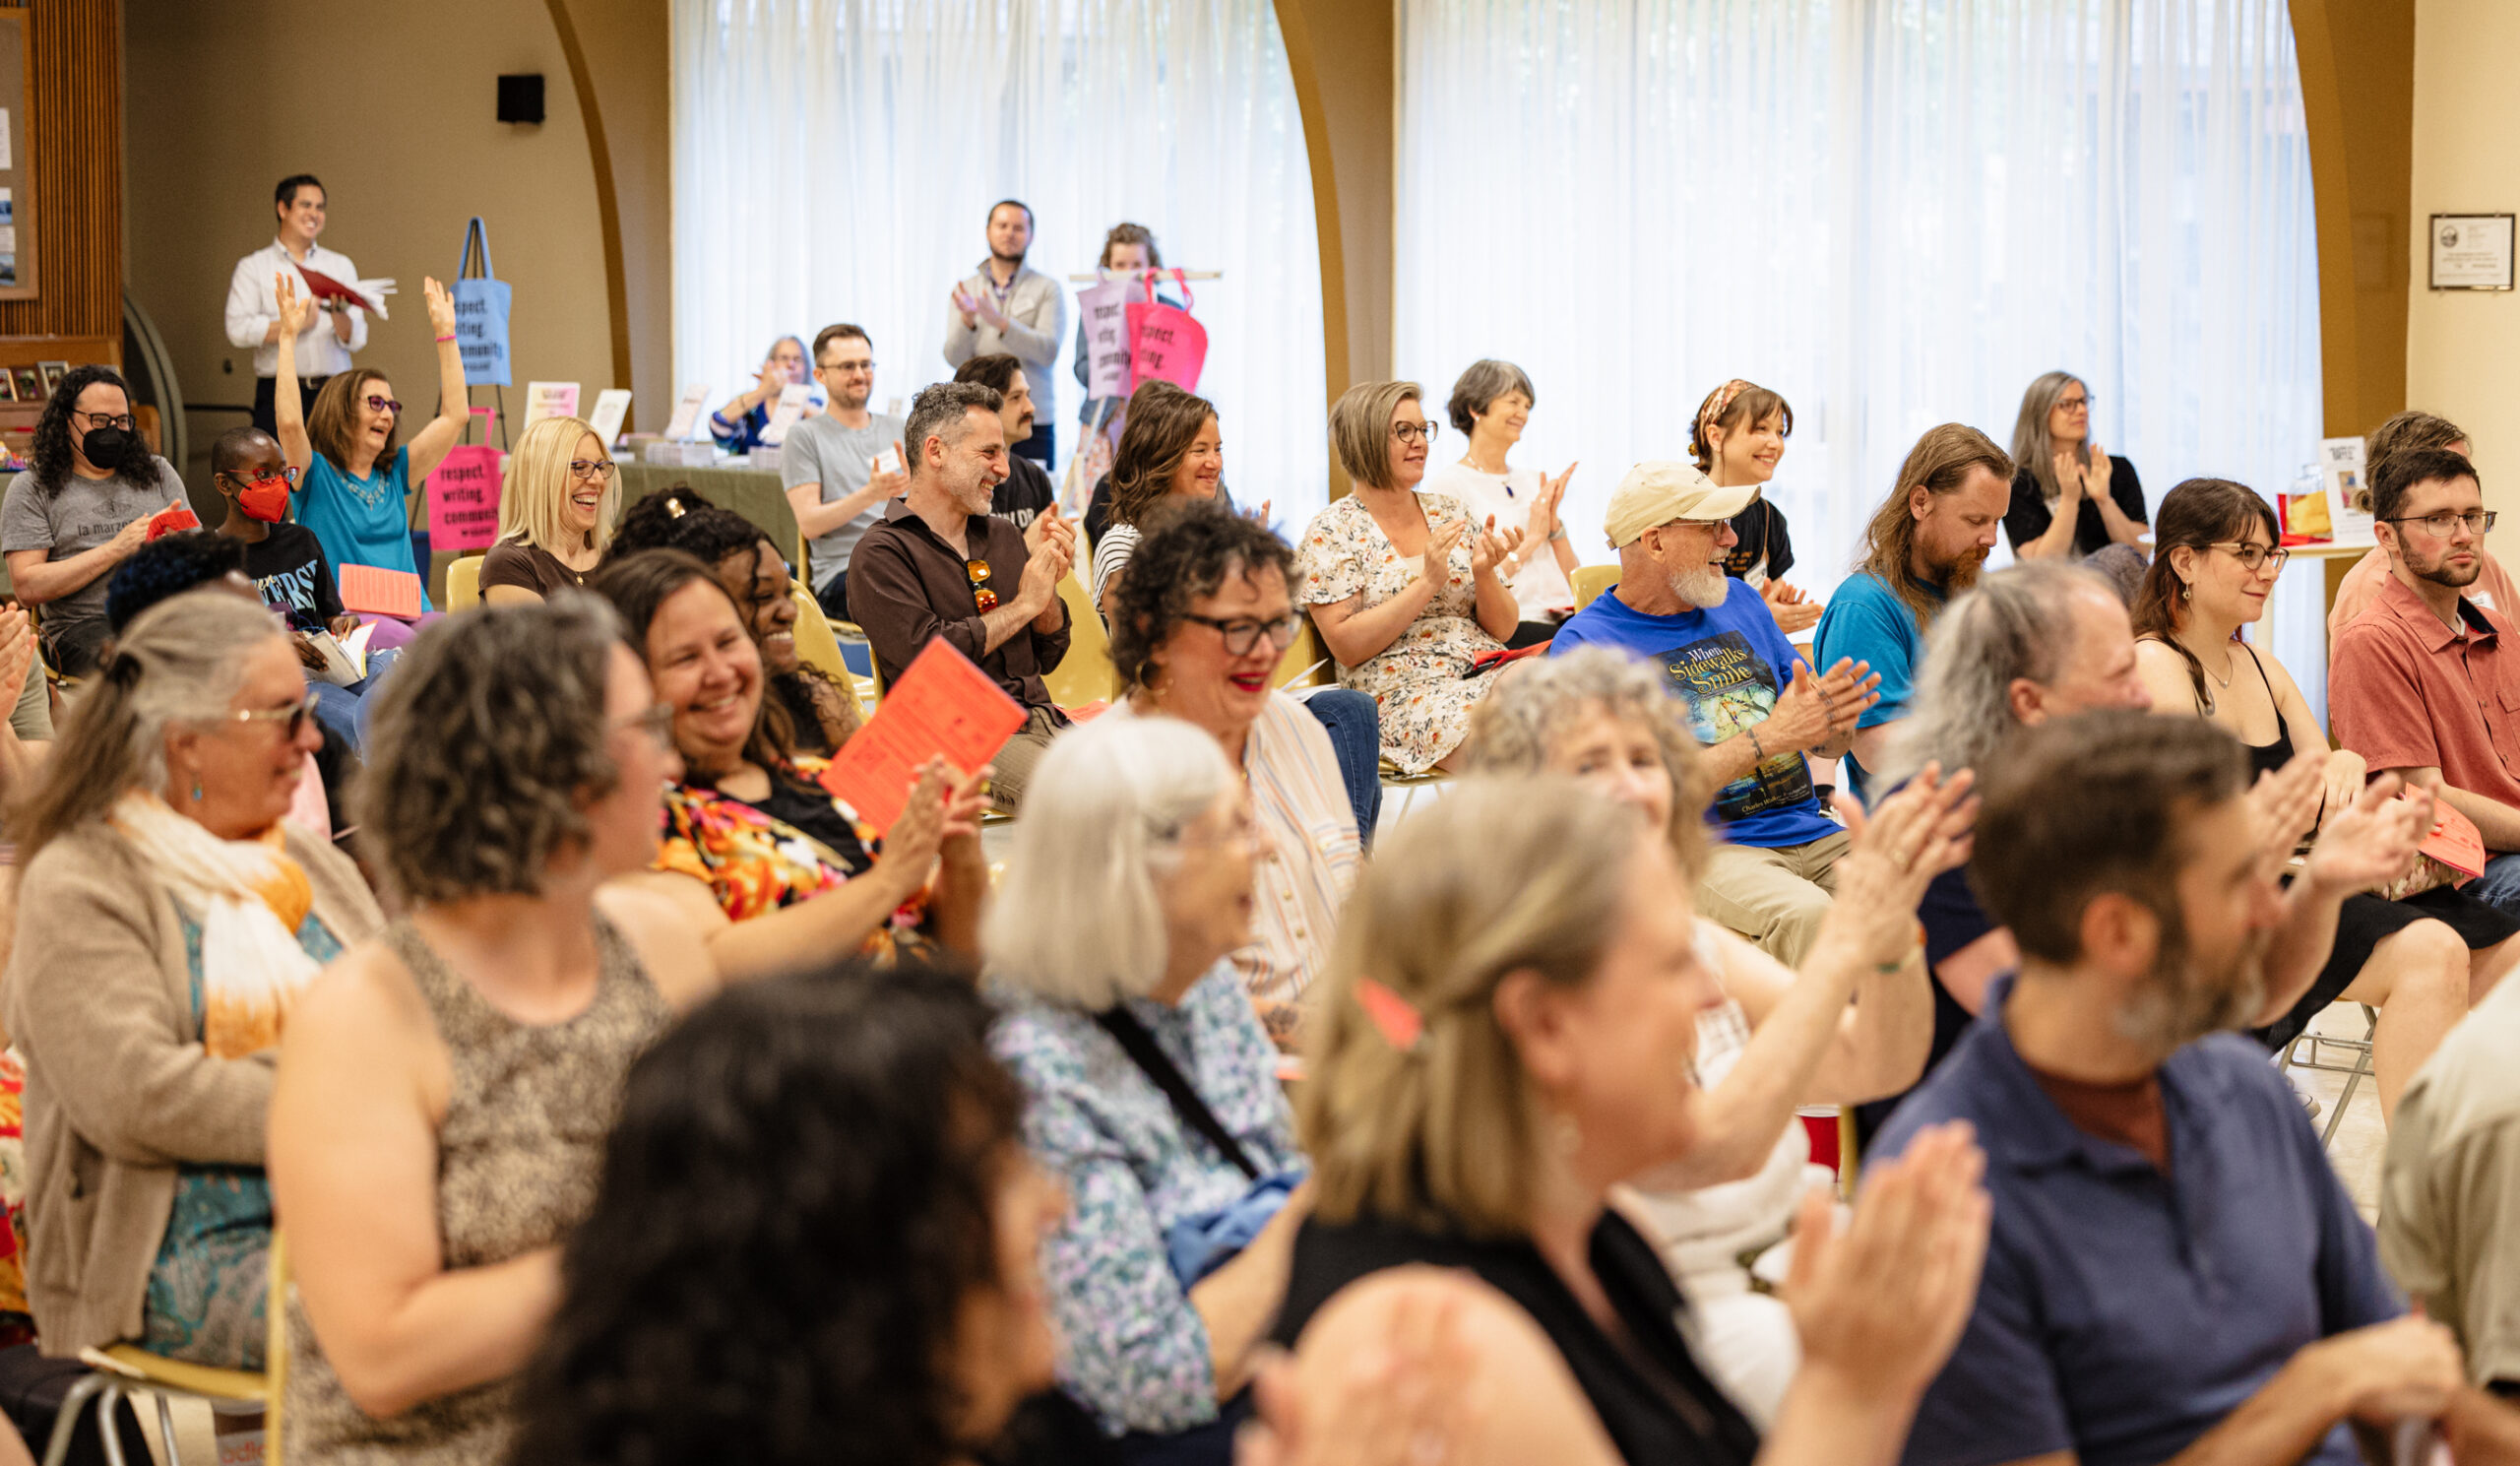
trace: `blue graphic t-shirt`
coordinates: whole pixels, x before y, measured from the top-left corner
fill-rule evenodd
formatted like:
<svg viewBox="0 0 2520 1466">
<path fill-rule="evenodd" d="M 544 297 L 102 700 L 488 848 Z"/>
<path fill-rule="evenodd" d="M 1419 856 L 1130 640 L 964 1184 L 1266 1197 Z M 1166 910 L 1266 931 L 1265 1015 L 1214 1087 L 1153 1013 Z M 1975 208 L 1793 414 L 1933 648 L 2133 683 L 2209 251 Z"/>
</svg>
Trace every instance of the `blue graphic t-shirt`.
<svg viewBox="0 0 2520 1466">
<path fill-rule="evenodd" d="M 1549 647 L 1553 657 L 1586 645 L 1606 646 L 1655 663 L 1689 709 L 1694 734 L 1708 747 L 1739 734 L 1769 718 L 1797 659 L 1760 596 L 1736 584 L 1721 605 L 1670 616 L 1639 613 L 1607 591 L 1560 626 Z M 1798 752 L 1780 750 L 1719 791 L 1709 815 L 1734 844 L 1758 848 L 1792 847 L 1818 840 L 1841 829 L 1818 804 L 1806 762 Z"/>
</svg>

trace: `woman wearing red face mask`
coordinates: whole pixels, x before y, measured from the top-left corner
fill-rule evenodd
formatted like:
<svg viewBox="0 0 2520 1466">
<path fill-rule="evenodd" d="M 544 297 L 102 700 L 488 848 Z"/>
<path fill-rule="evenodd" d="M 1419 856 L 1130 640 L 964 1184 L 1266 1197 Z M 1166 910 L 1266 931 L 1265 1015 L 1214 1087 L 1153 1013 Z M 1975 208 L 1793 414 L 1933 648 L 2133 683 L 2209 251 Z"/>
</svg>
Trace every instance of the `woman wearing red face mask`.
<svg viewBox="0 0 2520 1466">
<path fill-rule="evenodd" d="M 228 429 L 212 446 L 214 480 L 226 508 L 216 533 L 243 543 L 243 573 L 254 582 L 265 604 L 287 623 L 316 697 L 318 722 L 355 751 L 363 745 L 363 697 L 399 657 L 399 649 L 370 650 L 364 658 L 364 676 L 340 684 L 326 675 L 330 661 L 318 648 L 316 637 L 348 638 L 360 628 L 359 618 L 345 611 L 331 564 L 314 533 L 287 518 L 298 470 L 286 464 L 279 442 L 256 427 Z"/>
</svg>

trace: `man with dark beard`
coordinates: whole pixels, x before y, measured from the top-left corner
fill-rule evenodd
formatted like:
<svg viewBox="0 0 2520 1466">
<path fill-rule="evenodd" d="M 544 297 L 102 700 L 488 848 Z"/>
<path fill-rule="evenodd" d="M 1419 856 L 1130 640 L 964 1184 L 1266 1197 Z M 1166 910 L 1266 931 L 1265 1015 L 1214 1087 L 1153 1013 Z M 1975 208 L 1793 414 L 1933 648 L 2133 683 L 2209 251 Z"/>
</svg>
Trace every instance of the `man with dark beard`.
<svg viewBox="0 0 2520 1466">
<path fill-rule="evenodd" d="M 1983 794 L 1971 872 L 1991 914 L 2012 931 L 2022 958 L 1939 1071 L 1908 1099 L 1880 1138 L 1879 1153 L 1894 1156 L 1925 1127 L 1956 1117 L 1976 1124 L 1994 1220 L 1983 1283 L 1963 1340 L 1922 1402 L 1902 1459 L 1910 1466 L 2313 1462 L 2349 1466 L 2359 1458 L 2344 1422 L 2440 1418 L 2461 1389 L 2459 1351 L 2439 1325 L 2413 1317 L 2379 1266 L 2374 1243 L 2293 1096 L 2257 1047 L 2232 1033 L 2267 1003 L 2266 956 L 2286 906 L 2255 835 L 2239 742 L 2202 722 L 2106 710 L 2026 730 L 1979 784 Z"/>
<path fill-rule="evenodd" d="M 1868 802 L 1870 772 L 1878 768 L 1890 727 L 1907 717 L 1925 631 L 1947 601 L 1971 587 L 1996 539 L 2009 502 L 2014 466 L 2002 450 L 1979 431 L 1958 422 L 1928 429 L 1902 464 L 1894 489 L 1867 527 L 1864 558 L 1858 571 L 1836 589 L 1817 628 L 1814 661 L 1825 666 L 1844 659 L 1867 665 L 1879 677 L 1878 701 L 1862 715 L 1847 760 L 1850 792 Z"/>
<path fill-rule="evenodd" d="M 1947 771 L 1974 769 L 1983 781 L 2006 763 L 2015 732 L 2101 710 L 2148 709 L 2128 612 L 2107 581 L 2087 567 L 2038 559 L 2004 569 L 1953 602 L 1931 631 L 1913 710 L 1882 757 L 1883 788 L 1896 788 L 1931 761 Z M 2285 1015 L 2320 978 L 2334 944 L 2343 901 L 2403 871 L 2424 827 L 2423 810 L 2392 799 L 2399 786 L 2386 779 L 2374 782 L 2355 806 L 2332 815 L 2300 876 L 2285 891 L 2270 949 L 2266 1005 L 2250 1022 L 2267 1024 Z M 2001 918 L 1984 905 L 1964 870 L 1936 876 L 1919 910 L 1934 999 L 1934 1031 L 1925 1072 L 1933 1073 L 1986 1004 L 1993 981 L 2021 966 L 2021 948 Z M 2318 813 L 2323 758 L 2305 753 L 2250 792 L 2250 846 L 2272 879 Z M 1868 1138 L 1888 1118 L 1897 1100 L 1859 1108 L 1858 1131 Z"/>
<path fill-rule="evenodd" d="M 2520 914 L 2520 651 L 2509 612 L 2481 606 L 2465 594 L 2483 572 L 2485 539 L 2496 516 L 2484 507 L 2478 476 L 2470 460 L 2444 448 L 2392 453 L 2371 474 L 2375 536 L 2390 561 L 2391 577 L 2368 606 L 2338 635 L 2332 663 L 2329 712 L 2339 744 L 2363 756 L 2371 771 L 2395 771 L 2411 786 L 2429 789 L 2475 823 L 2490 859 L 2470 892 L 2504 911 Z"/>
</svg>

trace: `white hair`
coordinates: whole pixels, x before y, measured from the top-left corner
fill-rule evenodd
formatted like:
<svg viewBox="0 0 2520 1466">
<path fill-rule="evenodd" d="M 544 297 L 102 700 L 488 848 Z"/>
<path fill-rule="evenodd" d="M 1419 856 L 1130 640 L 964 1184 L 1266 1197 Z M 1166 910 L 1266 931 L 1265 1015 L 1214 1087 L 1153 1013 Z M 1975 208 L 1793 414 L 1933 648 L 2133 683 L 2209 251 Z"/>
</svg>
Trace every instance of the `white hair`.
<svg viewBox="0 0 2520 1466">
<path fill-rule="evenodd" d="M 1989 756 L 2018 725 L 2010 703 L 2010 685 L 2019 677 L 2043 684 L 2052 681 L 2074 651 L 2075 637 L 2070 602 L 2080 593 L 2122 605 L 2113 587 L 2097 572 L 2060 560 L 2031 560 L 1987 576 L 1937 616 L 1925 639 L 1912 702 L 1913 716 L 1897 724 L 1874 785 L 1883 793 L 1914 777 L 1927 761 L 1938 761 L 1946 774 L 1970 767 L 1984 778 Z"/>
<path fill-rule="evenodd" d="M 985 925 L 984 946 L 994 982 L 1095 1012 L 1154 990 L 1165 979 L 1167 960 L 1166 916 L 1155 878 L 1178 863 L 1180 836 L 1229 791 L 1234 775 L 1215 737 L 1191 724 L 1167 717 L 1108 714 L 1056 737 L 1029 780 L 1022 816 L 1015 828 L 1003 881 Z"/>
</svg>

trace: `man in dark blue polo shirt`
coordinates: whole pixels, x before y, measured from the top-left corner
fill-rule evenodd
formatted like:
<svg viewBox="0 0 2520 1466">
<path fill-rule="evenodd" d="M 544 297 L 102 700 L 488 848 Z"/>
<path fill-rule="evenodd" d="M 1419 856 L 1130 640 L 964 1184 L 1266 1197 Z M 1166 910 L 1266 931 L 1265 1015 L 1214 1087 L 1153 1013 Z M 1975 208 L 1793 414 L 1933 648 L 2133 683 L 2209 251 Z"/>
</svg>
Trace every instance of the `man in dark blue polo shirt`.
<svg viewBox="0 0 2520 1466">
<path fill-rule="evenodd" d="M 2378 1264 L 2374 1243 L 2265 1051 L 2233 1033 L 2266 1004 L 2266 956 L 2286 906 L 2250 825 L 2241 745 L 2202 721 L 2105 710 L 2030 728 L 1985 774 L 1971 875 L 1990 914 L 2010 929 L 2022 955 L 2019 977 L 2000 981 L 1942 1067 L 1906 1101 L 1879 1139 L 1879 1153 L 1894 1156 L 1926 1125 L 1968 1119 L 1986 1153 L 1993 1230 L 1979 1298 L 1962 1340 L 1922 1403 L 1903 1457 L 1908 1466 L 1984 1466 L 2026 1461 L 2100 1466 L 2176 1461 L 2350 1466 L 2360 1458 L 2343 1423 L 2440 1417 L 2461 1388 L 2459 1352 L 2440 1326 L 2412 1317 Z"/>
</svg>

